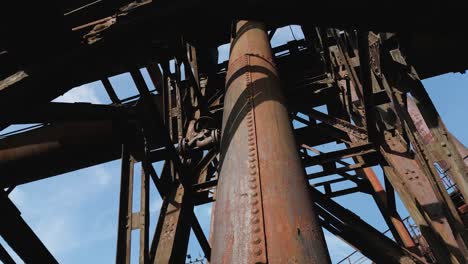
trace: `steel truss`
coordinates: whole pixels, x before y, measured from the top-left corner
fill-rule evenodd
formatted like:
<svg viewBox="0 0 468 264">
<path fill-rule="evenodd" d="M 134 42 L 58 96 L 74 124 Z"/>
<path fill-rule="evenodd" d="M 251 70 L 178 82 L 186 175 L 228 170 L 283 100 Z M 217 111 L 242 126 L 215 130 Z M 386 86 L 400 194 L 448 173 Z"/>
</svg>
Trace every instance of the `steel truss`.
<svg viewBox="0 0 468 264">
<path fill-rule="evenodd" d="M 411 59 L 411 53 L 405 54 L 399 34 L 303 26 L 305 40 L 296 40 L 272 49 L 275 63 L 290 119 L 303 125 L 293 128 L 295 144 L 303 168 L 307 173 L 309 196 L 320 225 L 349 243 L 374 262 L 382 263 L 465 263 L 468 256 L 464 197 L 468 196 L 466 148 L 449 133 L 423 86 Z M 101 78 L 112 105 L 43 103 L 33 112 L 19 110 L 0 119 L 1 124 L 44 123 L 43 127 L 3 138 L 0 143 L 0 170 L 4 173 L 0 183 L 6 191 L 2 191 L 0 205 L 3 213 L 0 234 L 10 246 L 26 263 L 53 263 L 57 262 L 21 217 L 19 212 L 8 198 L 8 192 L 18 185 L 85 167 L 120 158 L 122 166 L 116 263 L 130 263 L 131 230 L 140 229 L 139 254 L 141 263 L 184 263 L 191 229 L 193 230 L 208 261 L 216 249 L 203 232 L 193 210 L 197 206 L 215 201 L 212 212 L 221 212 L 223 208 L 216 208 L 217 191 L 226 143 L 220 139 L 226 87 L 230 87 L 229 79 L 225 81 L 231 66 L 205 63 L 211 59 L 204 50 L 178 36 L 170 57 L 145 65 L 156 90 L 150 91 L 138 67 L 127 69 L 140 92 L 137 97 L 123 100 L 118 97 L 107 78 Z M 393 236 L 393 241 L 330 198 L 361 192 L 372 196 Z M 149 239 L 149 184 L 154 184 L 163 200 L 154 237 Z M 412 236 L 396 210 L 394 191 L 399 195 L 421 233 L 418 237 Z M 142 162 L 140 212 L 132 211 L 134 165 Z M 458 197 L 462 197 L 461 202 L 447 192 L 436 165 L 444 169 L 455 184 Z M 316 147 L 332 142 L 341 143 L 346 148 L 326 153 L 319 152 Z M 372 170 L 372 166 L 381 166 L 385 175 L 384 188 Z M 0 260 L 12 264 L 11 256 L 0 246 Z M 25 168 L 33 164 L 41 164 L 33 176 Z M 157 174 L 153 164 L 164 160 L 162 172 Z M 342 190 L 335 187 L 345 181 L 354 186 Z M 101 32 L 93 32 L 86 40 L 95 42 Z M 250 73 L 263 70 L 248 66 L 244 70 Z M 175 72 L 170 71 L 169 60 L 175 60 Z M 261 252 L 261 262 L 267 260 L 266 252 Z M 316 110 L 320 106 L 326 106 L 327 112 Z M 232 32 L 232 42 L 240 37 Z M 36 147 L 33 142 L 49 142 Z M 75 160 L 77 152 L 83 160 Z"/>
</svg>

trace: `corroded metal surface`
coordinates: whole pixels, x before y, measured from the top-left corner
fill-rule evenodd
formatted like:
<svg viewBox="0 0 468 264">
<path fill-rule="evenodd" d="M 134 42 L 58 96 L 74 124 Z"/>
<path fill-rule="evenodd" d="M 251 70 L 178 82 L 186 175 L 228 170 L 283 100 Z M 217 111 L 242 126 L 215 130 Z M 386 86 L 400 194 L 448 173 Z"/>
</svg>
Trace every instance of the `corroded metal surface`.
<svg viewBox="0 0 468 264">
<path fill-rule="evenodd" d="M 423 235 L 432 247 L 437 258 L 440 263 L 462 263 L 463 255 L 461 251 L 463 248 L 458 245 L 457 240 L 457 231 L 450 224 L 450 216 L 447 212 L 447 206 L 442 202 L 442 198 L 434 189 L 418 163 L 414 158 L 407 154 L 407 149 L 398 138 L 386 133 L 385 138 L 387 145 L 381 149 L 383 155 L 389 164 L 394 169 L 385 168 L 386 174 L 399 194 L 413 218 L 420 228 Z"/>
<path fill-rule="evenodd" d="M 403 245 L 407 248 L 413 251 L 416 251 L 416 246 L 412 238 L 402 220 L 399 215 L 397 211 L 392 211 L 389 207 L 389 202 L 386 195 L 386 191 L 383 187 L 376 175 L 372 169 L 373 168 L 364 168 L 363 172 L 374 190 L 376 194 L 376 198 L 378 199 L 377 203 L 382 203 L 382 207 L 386 208 L 390 221 L 398 235 L 398 237 Z"/>
<path fill-rule="evenodd" d="M 231 53 L 226 80 L 226 92 L 224 108 L 221 153 L 222 160 L 214 221 L 212 263 L 328 263 L 329 259 L 324 243 L 322 232 L 317 222 L 312 203 L 308 197 L 308 191 L 303 169 L 301 165 L 284 101 L 264 26 L 260 23 L 243 21 L 237 23 L 237 33 L 231 44 Z"/>
</svg>

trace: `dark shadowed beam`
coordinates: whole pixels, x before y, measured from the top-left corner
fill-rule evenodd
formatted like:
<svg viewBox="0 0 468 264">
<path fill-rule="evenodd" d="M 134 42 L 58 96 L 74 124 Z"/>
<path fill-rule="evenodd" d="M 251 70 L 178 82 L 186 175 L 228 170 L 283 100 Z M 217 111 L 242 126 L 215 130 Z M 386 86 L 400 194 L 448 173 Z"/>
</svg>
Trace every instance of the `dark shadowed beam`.
<svg viewBox="0 0 468 264">
<path fill-rule="evenodd" d="M 23 219 L 20 212 L 2 190 L 0 194 L 0 210 L 2 213 L 2 220 L 0 224 L 0 235 L 25 263 L 58 263 L 41 241 Z"/>
<path fill-rule="evenodd" d="M 38 67 L 27 67 L 28 78 L 0 93 L 0 107 L 2 114 L 17 107 L 12 102 L 24 101 L 28 103 L 49 101 L 76 86 L 129 70 L 125 65 L 143 65 L 149 59 L 171 53 L 152 46 L 155 41 L 164 42 L 172 36 L 182 34 L 194 38 L 193 43 L 215 46 L 227 42 L 228 30 L 230 22 L 233 18 L 250 17 L 268 22 L 281 23 L 310 23 L 325 26 L 348 26 L 375 27 L 382 31 L 397 31 L 401 29 L 409 31 L 424 31 L 431 32 L 438 28 L 442 31 L 455 30 L 464 24 L 462 15 L 456 16 L 457 12 L 461 12 L 455 1 L 436 6 L 432 4 L 409 4 L 401 0 L 395 1 L 390 5 L 378 6 L 365 2 L 351 4 L 343 0 L 333 4 L 326 2 L 316 3 L 315 12 L 305 7 L 309 4 L 305 1 L 294 1 L 285 5 L 272 5 L 267 1 L 231 1 L 225 4 L 225 13 L 213 14 L 211 3 L 192 0 L 186 0 L 168 4 L 155 1 L 149 5 L 142 6 L 119 20 L 109 28 L 108 32 L 101 32 L 106 43 L 98 42 L 90 46 L 80 44 L 84 31 L 71 37 L 68 30 L 55 26 L 53 31 L 39 29 L 49 28 L 41 17 L 45 12 L 25 12 L 21 5 L 17 5 L 4 16 L 1 29 L 6 31 L 5 38 L 8 47 L 17 47 L 12 53 L 28 58 L 25 54 L 40 54 L 44 49 L 53 51 L 54 59 L 32 63 L 28 61 L 22 61 L 22 65 L 38 65 Z M 399 5 L 403 9 L 398 12 L 398 21 L 394 20 L 395 12 L 383 13 L 378 11 L 386 7 L 393 9 Z M 456 65 L 456 69 L 451 69 L 449 64 L 433 72 L 441 73 L 464 68 L 466 64 Z M 34 20 L 35 24 L 27 23 L 28 27 L 21 26 L 25 23 L 12 23 L 11 21 L 29 20 Z M 57 9 L 53 5 L 41 4 L 37 10 Z M 34 37 L 39 31 L 41 36 L 32 41 L 25 41 L 23 37 Z M 430 52 L 444 45 L 432 47 L 430 43 L 424 42 Z M 334 20 L 329 20 L 329 13 L 322 10 L 334 10 Z M 61 19 L 57 15 L 55 24 L 65 25 Z M 439 19 L 446 12 L 452 14 L 449 18 Z M 51 38 L 43 38 L 43 32 L 51 33 Z M 71 42 L 66 45 L 60 40 L 65 38 Z M 206 43 L 204 39 L 211 39 L 212 44 Z M 174 21 L 168 28 L 166 21 Z M 449 34 L 453 38 L 462 34 Z M 219 21 L 216 26 L 210 21 Z M 217 30 L 205 31 L 214 27 Z M 418 58 L 425 57 L 421 53 Z M 200 20 L 200 15 L 206 19 Z"/>
<path fill-rule="evenodd" d="M 116 252 L 116 264 L 130 264 L 131 241 L 132 221 L 133 188 L 134 170 L 134 160 L 131 156 L 129 148 L 126 144 L 122 144 L 122 154 L 120 191 L 119 202 L 117 241 Z"/>
<path fill-rule="evenodd" d="M 132 148 L 138 148 L 138 136 L 131 124 L 123 127 L 111 121 L 96 121 L 94 122 L 83 122 L 56 124 L 29 131 L 0 140 L 0 169 L 2 173 L 0 180 L 0 186 L 5 187 L 22 184 L 98 164 L 120 158 L 120 133 L 128 129 L 132 134 L 130 143 Z"/>
<path fill-rule="evenodd" d="M 211 252 L 211 247 L 208 240 L 204 234 L 200 224 L 195 214 L 193 214 L 192 219 L 192 229 L 207 259 L 210 260 Z"/>
<path fill-rule="evenodd" d="M 15 262 L 3 246 L 3 245 L 0 244 L 0 261 L 1 261 L 5 264 L 15 264 Z"/>
<path fill-rule="evenodd" d="M 101 81 L 110 99 L 111 99 L 112 103 L 116 104 L 120 104 L 121 102 L 116 93 L 113 87 L 108 78 L 102 78 Z"/>
<path fill-rule="evenodd" d="M 133 149 L 141 148 L 141 134 L 133 121 L 121 123 L 117 121 L 106 120 L 84 121 L 80 122 L 82 116 L 75 113 L 75 122 L 56 123 L 0 139 L 0 169 L 2 173 L 0 180 L 0 186 L 7 187 L 45 178 L 117 159 L 120 157 L 122 138 L 124 132 L 130 135 L 128 144 Z M 95 115 L 108 118 L 113 117 L 118 119 L 123 115 L 133 119 L 133 112 L 130 116 L 125 111 L 134 111 L 125 107 L 84 104 L 67 104 L 57 103 L 57 109 L 63 109 L 62 105 L 69 110 L 78 109 L 87 115 L 94 115 L 93 109 L 101 109 Z M 162 129 L 151 131 L 154 140 L 150 143 L 151 151 L 151 156 L 154 162 L 165 159 L 168 152 L 162 148 L 161 135 Z M 50 110 L 51 117 L 68 117 Z M 160 96 L 154 96 L 157 106 L 161 103 Z M 31 173 L 31 168 L 34 168 L 34 173 Z"/>
<path fill-rule="evenodd" d="M 2 115 L 0 118 L 0 122 L 12 124 L 50 123 L 61 122 L 76 122 L 83 121 L 106 120 L 135 120 L 135 111 L 133 108 L 113 105 L 101 105 L 86 103 L 60 103 L 52 102 L 50 103 L 36 105 L 33 109 L 29 109 L 26 111 L 18 111 L 13 114 L 7 115 Z"/>
<path fill-rule="evenodd" d="M 356 215 L 324 195 L 311 186 L 310 188 L 311 196 L 314 199 L 322 226 L 332 233 L 340 237 L 357 249 L 367 257 L 377 263 L 398 263 L 402 264 L 419 263 L 425 263 L 401 247 L 396 243 L 371 226 Z"/>
<path fill-rule="evenodd" d="M 377 129 L 375 123 L 375 112 L 373 96 L 373 89 L 372 78 L 371 65 L 369 46 L 369 31 L 358 32 L 359 44 L 359 55 L 361 75 L 362 95 L 362 100 L 364 105 L 365 113 L 365 122 L 367 130 L 368 141 L 376 143 L 377 137 Z"/>
</svg>

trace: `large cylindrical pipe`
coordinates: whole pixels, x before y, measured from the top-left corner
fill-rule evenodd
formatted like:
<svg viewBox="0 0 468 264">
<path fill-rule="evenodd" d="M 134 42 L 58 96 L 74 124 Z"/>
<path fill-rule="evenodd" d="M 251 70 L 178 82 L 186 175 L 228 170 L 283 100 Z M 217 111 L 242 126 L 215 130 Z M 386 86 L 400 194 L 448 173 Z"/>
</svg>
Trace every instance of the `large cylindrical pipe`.
<svg viewBox="0 0 468 264">
<path fill-rule="evenodd" d="M 304 171 L 298 155 L 292 129 L 283 97 L 268 38 L 263 24 L 249 21 L 237 22 L 237 33 L 231 44 L 231 52 L 226 80 L 226 92 L 224 106 L 222 133 L 220 174 L 216 197 L 216 209 L 214 213 L 213 247 L 211 263 L 329 263 L 329 258 L 324 241 L 323 234 L 314 212 L 313 202 L 310 198 Z"/>
</svg>

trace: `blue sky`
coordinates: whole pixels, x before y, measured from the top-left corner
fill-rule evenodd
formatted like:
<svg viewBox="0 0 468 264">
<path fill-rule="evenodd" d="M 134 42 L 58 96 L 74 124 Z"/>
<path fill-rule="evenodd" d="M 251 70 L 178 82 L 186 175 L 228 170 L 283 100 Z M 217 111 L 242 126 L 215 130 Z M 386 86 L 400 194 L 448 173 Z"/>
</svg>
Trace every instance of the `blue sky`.
<svg viewBox="0 0 468 264">
<path fill-rule="evenodd" d="M 60 263 L 114 263 L 115 257 L 119 185 L 120 181 L 119 161 L 111 162 L 17 187 L 10 196 L 22 213 L 22 215 Z M 426 87 L 449 130 L 464 144 L 468 145 L 468 126 L 465 121 L 468 110 L 468 75 L 456 74 L 448 74 L 423 81 Z M 343 197 L 335 198 L 338 202 L 355 213 L 381 231 L 387 229 L 371 197 L 365 194 L 354 194 Z M 88 102 L 104 104 L 110 103 L 103 87 L 98 81 L 72 90 L 56 100 L 64 102 Z M 354 250 L 330 233 L 324 232 L 330 250 L 333 264 Z M 137 90 L 127 74 L 111 77 L 111 82 L 120 98 L 124 98 L 136 94 Z M 153 231 L 161 203 L 160 197 L 151 185 L 150 199 L 151 231 Z M 208 236 L 211 210 L 211 205 L 198 206 L 195 211 L 207 236 Z M 285 43 L 293 38 L 290 27 L 286 27 L 277 31 L 272 41 L 273 47 Z M 192 233 L 189 246 L 189 252 L 194 257 L 203 253 Z M 138 234 L 133 234 L 132 263 L 137 263 L 137 255 Z M 221 62 L 228 59 L 229 45 L 224 45 L 219 48 Z M 296 38 L 304 37 L 298 26 L 292 26 Z M 330 151 L 338 147 L 331 144 L 318 148 L 322 151 Z M 399 201 L 397 205 L 402 218 L 408 215 Z M 139 183 L 139 164 L 135 170 L 136 187 Z M 381 177 L 381 170 L 376 168 L 377 173 Z M 140 199 L 134 199 L 136 207 Z M 143 73 L 146 78 L 147 74 L 143 69 Z M 1 244 L 5 245 L 4 241 L 0 239 Z M 134 197 L 139 197 L 137 191 Z"/>
</svg>

